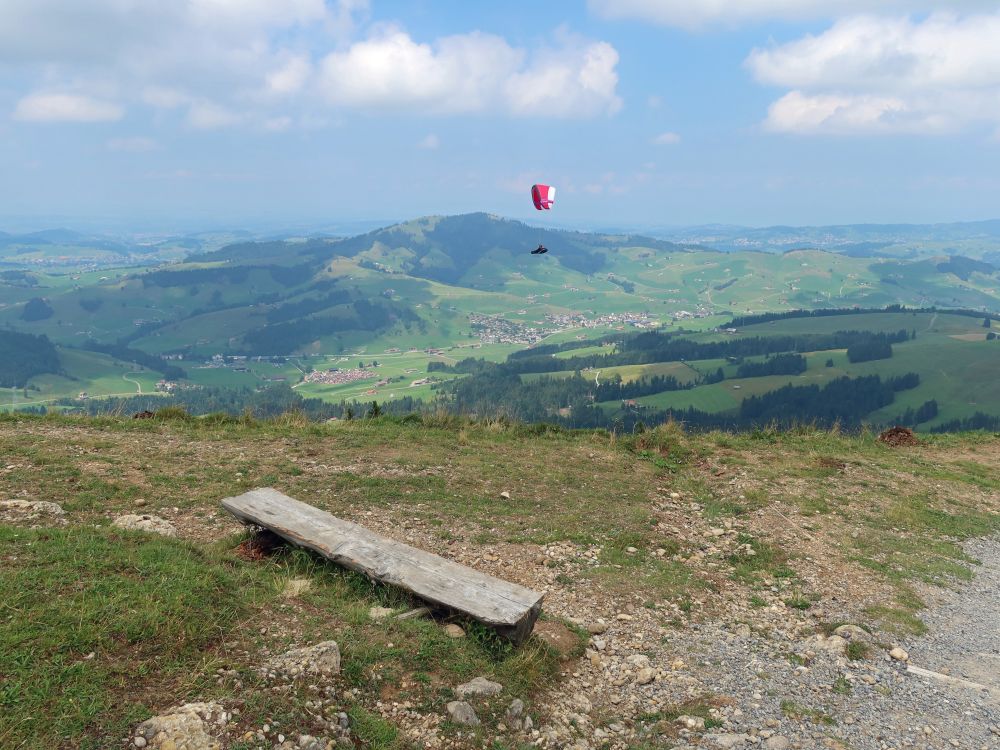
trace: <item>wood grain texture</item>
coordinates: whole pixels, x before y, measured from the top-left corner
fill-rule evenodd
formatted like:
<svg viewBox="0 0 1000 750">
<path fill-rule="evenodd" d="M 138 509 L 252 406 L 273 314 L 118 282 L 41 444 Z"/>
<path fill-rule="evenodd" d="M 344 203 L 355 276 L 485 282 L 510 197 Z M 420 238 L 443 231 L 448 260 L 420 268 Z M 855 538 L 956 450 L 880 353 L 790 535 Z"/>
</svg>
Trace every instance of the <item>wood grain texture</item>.
<svg viewBox="0 0 1000 750">
<path fill-rule="evenodd" d="M 243 522 L 266 528 L 292 543 L 312 550 L 336 563 L 365 574 L 378 581 L 399 587 L 431 603 L 463 613 L 493 628 L 516 643 L 520 643 L 529 636 L 540 612 L 543 594 L 479 572 L 471 568 L 378 534 L 360 525 L 337 518 L 326 512 L 287 496 L 271 488 L 262 488 L 222 500 L 221 506 Z"/>
</svg>

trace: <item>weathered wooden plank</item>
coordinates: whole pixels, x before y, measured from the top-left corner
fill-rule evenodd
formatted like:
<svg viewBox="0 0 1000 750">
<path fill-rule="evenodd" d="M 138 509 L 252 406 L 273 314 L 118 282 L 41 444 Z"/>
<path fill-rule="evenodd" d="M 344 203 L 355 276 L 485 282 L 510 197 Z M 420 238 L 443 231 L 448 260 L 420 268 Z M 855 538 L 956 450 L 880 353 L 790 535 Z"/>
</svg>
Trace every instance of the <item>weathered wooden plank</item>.
<svg viewBox="0 0 1000 750">
<path fill-rule="evenodd" d="M 468 567 L 380 535 L 360 525 L 337 518 L 326 512 L 287 496 L 271 488 L 260 488 L 222 501 L 221 506 L 245 523 L 261 526 L 297 545 L 310 549 L 339 564 L 382 582 L 397 586 L 431 603 L 458 611 L 486 624 L 518 644 L 529 636 L 540 611 L 543 594 L 485 574 Z"/>
</svg>

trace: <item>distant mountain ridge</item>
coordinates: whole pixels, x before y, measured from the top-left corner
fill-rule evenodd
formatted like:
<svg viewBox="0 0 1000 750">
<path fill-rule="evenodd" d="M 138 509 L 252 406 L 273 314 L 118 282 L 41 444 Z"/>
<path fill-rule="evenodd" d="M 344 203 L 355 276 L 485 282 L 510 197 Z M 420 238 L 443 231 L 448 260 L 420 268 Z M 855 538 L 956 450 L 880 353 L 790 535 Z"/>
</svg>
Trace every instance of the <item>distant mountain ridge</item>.
<svg viewBox="0 0 1000 750">
<path fill-rule="evenodd" d="M 928 224 L 860 224 L 798 227 L 782 225 L 758 228 L 724 225 L 710 225 L 675 228 L 661 228 L 651 233 L 672 241 L 691 243 L 727 251 L 742 250 L 759 250 L 767 252 L 781 252 L 793 248 L 809 247 L 837 252 L 856 257 L 875 257 L 880 255 L 902 257 L 926 257 L 930 255 L 963 255 L 997 264 L 1000 259 L 1000 220 Z"/>
<path fill-rule="evenodd" d="M 248 242 L 231 245 L 214 252 L 193 256 L 187 259 L 194 262 L 261 260 L 272 256 L 291 253 L 305 258 L 324 259 L 332 257 L 354 258 L 370 251 L 392 260 L 399 270 L 412 276 L 450 284 L 460 284 L 481 265 L 489 265 L 491 261 L 503 264 L 518 254 L 527 254 L 539 244 L 545 245 L 564 267 L 586 274 L 596 273 L 611 266 L 606 255 L 623 246 L 639 246 L 662 252 L 684 252 L 694 248 L 673 242 L 640 235 L 607 235 L 532 227 L 522 222 L 485 213 L 424 217 L 344 239 L 318 238 L 302 241 Z"/>
</svg>

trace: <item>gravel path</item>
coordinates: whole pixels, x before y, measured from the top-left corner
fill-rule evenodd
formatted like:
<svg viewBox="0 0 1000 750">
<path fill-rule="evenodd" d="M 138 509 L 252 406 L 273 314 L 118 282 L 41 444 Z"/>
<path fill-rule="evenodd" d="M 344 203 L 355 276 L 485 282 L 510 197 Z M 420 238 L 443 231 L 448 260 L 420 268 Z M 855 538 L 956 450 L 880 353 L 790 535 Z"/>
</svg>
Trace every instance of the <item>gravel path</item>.
<svg viewBox="0 0 1000 750">
<path fill-rule="evenodd" d="M 974 579 L 959 592 L 943 591 L 930 592 L 925 598 L 936 598 L 924 619 L 930 630 L 929 634 L 908 644 L 911 664 L 983 685 L 989 689 L 988 696 L 996 706 L 1000 706 L 1000 540 L 976 540 L 965 547 L 967 554 L 982 562 Z"/>
<path fill-rule="evenodd" d="M 953 589 L 929 588 L 923 593 L 929 605 L 923 616 L 931 632 L 897 643 L 885 635 L 870 636 L 858 629 L 843 633 L 870 644 L 867 659 L 848 660 L 843 638 L 820 635 L 822 622 L 844 622 L 844 613 L 829 610 L 801 613 L 776 606 L 733 612 L 731 616 L 674 630 L 659 627 L 638 608 L 622 620 L 612 620 L 608 630 L 593 639 L 588 658 L 551 700 L 553 711 L 534 743 L 546 747 L 762 748 L 766 750 L 885 750 L 889 748 L 997 750 L 1000 744 L 1000 540 L 976 540 L 965 549 L 981 563 L 972 582 Z M 671 708 L 687 703 L 713 706 L 707 730 L 696 722 L 672 721 Z M 600 728 L 591 723 L 594 713 L 625 718 Z M 640 723 L 625 717 L 655 717 Z M 889 655 L 897 646 L 909 653 Z"/>
</svg>

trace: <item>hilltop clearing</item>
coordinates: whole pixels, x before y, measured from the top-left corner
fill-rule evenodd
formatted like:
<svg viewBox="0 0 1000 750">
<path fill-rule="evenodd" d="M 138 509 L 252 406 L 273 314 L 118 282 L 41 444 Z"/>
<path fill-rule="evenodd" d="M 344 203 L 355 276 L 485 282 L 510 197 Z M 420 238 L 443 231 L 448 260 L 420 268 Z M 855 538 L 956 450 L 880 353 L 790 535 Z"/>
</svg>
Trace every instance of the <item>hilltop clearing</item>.
<svg viewBox="0 0 1000 750">
<path fill-rule="evenodd" d="M 996 686 L 983 671 L 952 675 L 980 688 L 910 674 L 897 647 L 910 651 L 914 666 L 947 671 L 954 650 L 995 651 L 997 546 L 981 541 L 1000 530 L 1000 439 L 984 434 L 921 437 L 919 446 L 890 449 L 870 436 L 846 437 L 827 432 L 686 435 L 670 427 L 630 437 L 426 418 L 313 425 L 288 417 L 271 422 L 213 418 L 193 421 L 176 414 L 144 420 L 0 418 L 0 652 L 10 656 L 0 668 L 0 747 L 126 747 L 142 720 L 188 702 L 207 702 L 205 732 L 228 748 L 315 747 L 328 747 L 492 747 L 667 748 L 689 743 L 706 747 L 917 747 L 987 747 L 1000 727 Z M 298 551 L 238 553 L 246 534 L 219 507 L 218 500 L 264 484 L 399 540 L 546 593 L 543 615 L 529 643 L 515 650 L 474 624 L 445 618 L 393 618 L 419 604 Z M 340 671 L 294 679 L 301 656 L 275 656 L 332 640 L 339 645 Z M 498 695 L 476 697 L 461 685 L 479 676 L 504 686 Z M 976 556 L 986 563 L 971 610 L 962 592 L 976 569 Z M 462 694 L 481 724 L 463 725 L 463 709 L 448 709 Z M 944 598 L 925 635 L 923 603 Z M 152 733 L 131 746 L 168 747 Z"/>
</svg>

